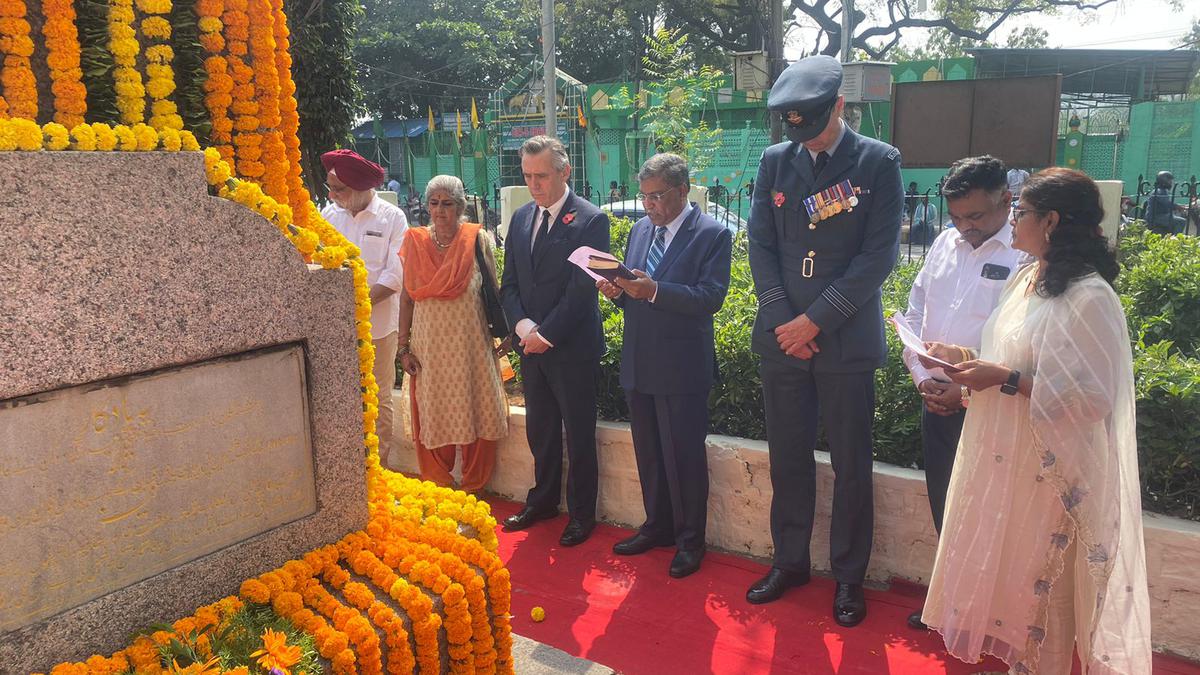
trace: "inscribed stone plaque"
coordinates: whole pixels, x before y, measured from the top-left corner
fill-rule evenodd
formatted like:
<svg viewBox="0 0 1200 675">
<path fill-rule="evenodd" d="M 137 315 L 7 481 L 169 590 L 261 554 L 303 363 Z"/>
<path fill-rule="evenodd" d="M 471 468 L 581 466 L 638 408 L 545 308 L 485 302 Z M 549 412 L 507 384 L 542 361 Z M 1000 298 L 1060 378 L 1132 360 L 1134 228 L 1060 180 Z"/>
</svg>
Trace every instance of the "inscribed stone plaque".
<svg viewBox="0 0 1200 675">
<path fill-rule="evenodd" d="M 298 345 L 279 349 L 263 350 L 162 371 L 101 382 L 0 402 L 0 632 L 27 625 L 317 511 L 303 350 Z"/>
</svg>

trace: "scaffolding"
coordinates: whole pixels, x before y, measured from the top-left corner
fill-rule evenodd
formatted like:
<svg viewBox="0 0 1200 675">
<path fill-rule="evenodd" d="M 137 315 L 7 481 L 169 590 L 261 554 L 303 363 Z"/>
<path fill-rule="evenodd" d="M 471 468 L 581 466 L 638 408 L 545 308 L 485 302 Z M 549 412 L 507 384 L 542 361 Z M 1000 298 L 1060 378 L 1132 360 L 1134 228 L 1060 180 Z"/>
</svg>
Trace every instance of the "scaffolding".
<svg viewBox="0 0 1200 675">
<path fill-rule="evenodd" d="M 511 79 L 490 95 L 487 116 L 489 131 L 488 137 L 489 177 L 495 188 L 524 184 L 518 151 L 524 141 L 531 137 L 546 134 L 544 110 L 545 96 L 541 61 L 536 61 L 523 68 Z M 572 168 L 571 188 L 581 194 L 587 182 L 586 169 L 586 121 L 584 114 L 587 86 L 560 70 L 557 70 L 555 101 L 557 124 L 556 136 L 565 144 Z"/>
</svg>

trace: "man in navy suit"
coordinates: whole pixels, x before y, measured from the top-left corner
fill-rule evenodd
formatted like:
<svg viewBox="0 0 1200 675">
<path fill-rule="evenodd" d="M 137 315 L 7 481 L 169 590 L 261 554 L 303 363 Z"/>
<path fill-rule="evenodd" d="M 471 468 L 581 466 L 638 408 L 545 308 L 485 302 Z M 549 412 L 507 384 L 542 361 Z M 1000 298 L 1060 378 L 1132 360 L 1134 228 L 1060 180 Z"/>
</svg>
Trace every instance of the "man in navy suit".
<svg viewBox="0 0 1200 675">
<path fill-rule="evenodd" d="M 594 528 L 598 476 L 596 452 L 596 387 L 599 365 L 605 346 L 596 290 L 590 277 L 567 259 L 579 245 L 607 251 L 610 239 L 608 215 L 567 188 L 571 170 L 565 146 L 558 139 L 539 135 L 526 141 L 521 149 L 523 175 L 534 202 L 521 207 L 513 215 L 506 244 L 500 296 L 507 318 L 519 339 L 520 365 L 526 404 L 526 430 L 535 465 L 535 485 L 529 490 L 523 510 L 503 521 L 505 531 L 524 530 L 538 521 L 556 517 L 562 489 L 563 457 L 562 431 L 565 427 L 569 460 L 567 483 L 567 503 L 570 520 L 559 541 L 564 546 L 575 546 L 586 540 Z"/>
<path fill-rule="evenodd" d="M 686 160 L 675 154 L 657 154 L 645 162 L 638 175 L 640 195 L 648 215 L 633 226 L 624 259 L 638 279 L 596 282 L 599 290 L 625 311 L 620 383 L 626 391 L 646 519 L 637 534 L 614 545 L 614 554 L 633 555 L 673 543 L 678 547 L 668 573 L 678 579 L 698 571 L 704 553 L 708 490 L 706 439 L 708 424 L 708 398 L 715 372 L 713 315 L 722 307 L 730 280 L 731 232 L 688 200 L 689 172 Z"/>
</svg>

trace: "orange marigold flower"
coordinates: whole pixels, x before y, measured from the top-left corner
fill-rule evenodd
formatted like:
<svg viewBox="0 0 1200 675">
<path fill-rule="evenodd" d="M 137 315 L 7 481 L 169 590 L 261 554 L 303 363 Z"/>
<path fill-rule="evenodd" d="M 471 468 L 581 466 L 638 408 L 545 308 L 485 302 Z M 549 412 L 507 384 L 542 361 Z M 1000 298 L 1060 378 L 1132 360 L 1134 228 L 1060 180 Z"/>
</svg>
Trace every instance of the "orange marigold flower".
<svg viewBox="0 0 1200 675">
<path fill-rule="evenodd" d="M 265 670 L 279 669 L 285 675 L 290 675 L 289 669 L 300 660 L 302 653 L 300 646 L 287 644 L 287 634 L 267 628 L 262 635 L 263 648 L 254 652 L 250 656 L 257 659 L 257 663 Z"/>
</svg>

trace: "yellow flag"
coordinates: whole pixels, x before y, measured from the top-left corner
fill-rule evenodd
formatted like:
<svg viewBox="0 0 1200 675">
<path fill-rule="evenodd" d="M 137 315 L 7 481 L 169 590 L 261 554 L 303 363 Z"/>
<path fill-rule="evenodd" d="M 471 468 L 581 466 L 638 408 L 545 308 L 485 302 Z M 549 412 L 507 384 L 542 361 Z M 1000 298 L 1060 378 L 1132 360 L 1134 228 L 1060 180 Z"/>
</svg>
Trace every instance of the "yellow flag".
<svg viewBox="0 0 1200 675">
<path fill-rule="evenodd" d="M 475 99 L 472 97 L 471 114 L 471 123 L 473 129 L 477 129 L 480 125 Z"/>
<path fill-rule="evenodd" d="M 432 112 L 431 105 L 428 109 L 428 123 L 429 131 L 431 132 L 435 130 L 435 121 L 434 116 Z"/>
<path fill-rule="evenodd" d="M 456 116 L 457 135 L 460 139 L 462 135 L 462 118 L 461 111 L 456 111 Z"/>
<path fill-rule="evenodd" d="M 581 106 L 577 105 L 577 119 L 578 125 L 582 128 L 587 128 L 587 121 L 582 110 Z"/>
</svg>

